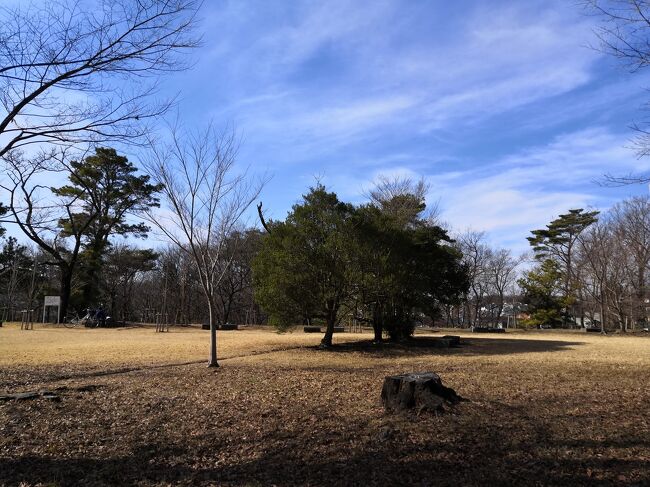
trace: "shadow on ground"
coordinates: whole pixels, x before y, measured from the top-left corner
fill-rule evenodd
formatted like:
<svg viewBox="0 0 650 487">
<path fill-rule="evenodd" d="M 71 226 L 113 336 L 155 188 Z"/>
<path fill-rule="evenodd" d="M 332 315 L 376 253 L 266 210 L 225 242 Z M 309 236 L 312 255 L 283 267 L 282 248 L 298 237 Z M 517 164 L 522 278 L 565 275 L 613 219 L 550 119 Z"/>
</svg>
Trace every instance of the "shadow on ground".
<svg viewBox="0 0 650 487">
<path fill-rule="evenodd" d="M 144 444 L 133 453 L 103 458 L 27 456 L 12 459 L 0 458 L 0 485 L 50 485 L 65 486 L 88 485 L 237 485 L 256 486 L 269 485 L 286 486 L 309 485 L 454 485 L 648 485 L 650 462 L 641 458 L 616 458 L 610 455 L 587 455 L 591 442 L 549 442 L 544 424 L 533 421 L 523 426 L 529 433 L 527 445 L 510 432 L 495 429 L 488 424 L 476 425 L 476 431 L 461 431 L 451 438 L 440 435 L 420 442 L 411 441 L 406 433 L 398 431 L 387 439 L 370 438 L 362 445 L 323 454 L 323 449 L 329 440 L 327 431 L 293 431 L 294 439 L 287 444 L 288 449 L 276 448 L 273 436 L 255 438 L 257 445 L 241 442 L 239 451 L 255 448 L 256 452 L 243 458 L 208 434 L 201 443 L 171 446 L 167 443 Z M 572 449 L 572 456 L 556 456 L 546 449 L 544 443 L 549 443 L 565 452 Z M 361 432 L 368 428 L 367 424 L 350 424 Z M 303 447 L 308 444 L 318 447 L 313 452 Z M 303 445 L 302 450 L 291 450 L 294 445 Z M 449 437 L 454 430 L 443 426 Z"/>
<path fill-rule="evenodd" d="M 584 345 L 584 342 L 551 340 L 508 339 L 504 338 L 461 338 L 461 346 L 449 348 L 440 348 L 440 337 L 427 337 L 417 336 L 404 341 L 395 343 L 390 342 L 376 343 L 371 340 L 367 340 L 338 344 L 326 350 L 333 352 L 360 352 L 378 356 L 399 356 L 403 355 L 412 356 L 436 354 L 448 354 L 468 356 L 483 355 L 505 355 L 523 353 L 550 352 L 558 352 L 568 350 L 576 346 Z"/>
</svg>

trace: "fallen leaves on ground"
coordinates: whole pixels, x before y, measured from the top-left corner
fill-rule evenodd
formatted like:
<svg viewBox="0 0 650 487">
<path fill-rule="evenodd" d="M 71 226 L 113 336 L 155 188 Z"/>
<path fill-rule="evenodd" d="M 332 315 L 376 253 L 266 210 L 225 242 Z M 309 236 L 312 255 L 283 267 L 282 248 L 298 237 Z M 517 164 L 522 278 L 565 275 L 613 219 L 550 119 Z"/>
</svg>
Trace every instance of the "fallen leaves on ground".
<svg viewBox="0 0 650 487">
<path fill-rule="evenodd" d="M 107 361 L 99 355 L 82 354 L 77 362 L 44 358 L 27 367 L 18 359 L 4 364 L 0 374 L 0 393 L 67 386 L 60 402 L 36 399 L 0 403 L 0 484 L 5 485 L 458 485 L 647 485 L 650 481 L 650 421 L 648 407 L 650 340 L 634 337 L 605 337 L 566 333 L 512 333 L 492 338 L 463 334 L 464 346 L 456 349 L 429 348 L 422 337 L 411 346 L 400 345 L 377 348 L 348 342 L 369 339 L 360 335 L 337 336 L 340 345 L 330 352 L 311 347 L 314 337 L 295 334 L 282 336 L 266 331 L 235 332 L 222 340 L 224 359 L 217 370 L 194 364 L 161 367 L 175 359 L 190 361 L 182 335 L 190 342 L 207 344 L 207 335 L 189 331 L 167 340 L 168 352 L 158 360 L 133 361 L 132 342 L 139 332 L 124 341 L 123 360 Z M 386 415 L 379 399 L 383 377 L 391 374 L 427 370 L 439 373 L 444 383 L 469 399 L 445 415 Z M 124 371 L 100 377 L 76 373 L 100 370 L 107 363 Z M 77 390 L 87 384 L 101 386 L 90 390 Z M 73 344 L 84 351 L 82 339 Z"/>
</svg>

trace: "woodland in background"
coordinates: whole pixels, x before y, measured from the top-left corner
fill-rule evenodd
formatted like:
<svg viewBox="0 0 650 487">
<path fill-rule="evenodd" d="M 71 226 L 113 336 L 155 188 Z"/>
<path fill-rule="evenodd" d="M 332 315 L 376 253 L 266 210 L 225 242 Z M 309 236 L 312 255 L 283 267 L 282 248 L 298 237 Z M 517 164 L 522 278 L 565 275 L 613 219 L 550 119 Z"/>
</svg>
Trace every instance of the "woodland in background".
<svg viewBox="0 0 650 487">
<path fill-rule="evenodd" d="M 424 205 L 425 183 L 380 180 L 363 205 L 349 205 L 322 188 L 307 194 L 283 222 L 263 222 L 264 231 L 241 227 L 240 218 L 258 195 L 266 178 L 255 183 L 245 174 L 232 174 L 238 144 L 234 134 L 217 134 L 211 126 L 196 133 L 172 128 L 169 144 L 156 140 L 150 122 L 163 119 L 172 101 L 155 101 L 155 87 L 160 75 L 191 66 L 184 57 L 201 43 L 195 31 L 199 3 L 192 0 L 172 2 L 113 0 L 95 11 L 84 11 L 78 2 L 39 3 L 3 8 L 0 81 L 2 107 L 0 155 L 4 170 L 0 222 L 17 224 L 29 245 L 5 236 L 0 243 L 0 319 L 20 319 L 24 310 L 34 310 L 32 319 L 39 319 L 45 294 L 62 296 L 61 319 L 69 319 L 90 307 L 103 307 L 116 320 L 210 324 L 213 349 L 215 326 L 220 323 L 273 323 L 280 327 L 321 320 L 328 328 L 353 321 L 374 326 L 376 338 L 383 332 L 398 338 L 409 334 L 415 325 L 433 323 L 459 327 L 506 326 L 636 328 L 648 326 L 648 266 L 650 258 L 650 204 L 647 197 L 628 198 L 603 214 L 573 208 L 530 236 L 533 258 L 491 246 L 482 232 L 455 233 L 452 224 L 442 225 Z M 638 68 L 647 66 L 648 3 L 636 1 L 607 4 L 594 0 L 585 3 L 605 21 L 597 34 L 603 50 Z M 121 237 L 144 239 L 152 226 L 165 235 L 168 245 L 151 248 Z M 134 164 L 110 147 L 142 146 L 149 155 Z M 639 155 L 647 155 L 647 133 L 640 128 Z M 613 183 L 648 182 L 643 177 L 607 179 Z M 55 188 L 46 184 L 63 176 L 68 182 Z"/>
<path fill-rule="evenodd" d="M 605 213 L 572 209 L 529 237 L 534 259 L 513 255 L 510 250 L 491 247 L 482 232 L 450 233 L 439 226 L 435 210 L 427 213 L 424 198 L 427 189 L 423 182 L 383 179 L 368 193 L 368 203 L 356 206 L 344 203 L 322 186 L 314 187 L 283 221 L 262 221 L 266 229 L 234 228 L 222 242 L 214 273 L 220 277 L 215 291 L 216 323 L 274 324 L 282 328 L 302 324 L 345 325 L 355 323 L 373 327 L 378 340 L 384 332 L 395 338 L 410 335 L 416 325 L 538 327 L 595 327 L 626 330 L 648 327 L 648 268 L 650 264 L 650 197 L 634 197 L 621 202 Z M 151 229 L 137 218 L 139 206 L 157 206 L 159 186 L 149 184 L 147 176 L 137 175 L 135 167 L 111 149 L 99 149 L 82 164 L 73 162 L 70 184 L 51 191 L 81 209 L 85 200 L 103 201 L 103 213 L 80 231 L 70 230 L 87 222 L 92 205 L 57 220 L 55 238 L 45 242 L 53 251 L 20 243 L 13 237 L 2 237 L 0 256 L 0 320 L 20 320 L 22 310 L 34 310 L 33 319 L 41 320 L 43 296 L 60 294 L 62 278 L 69 269 L 52 257 L 56 255 L 67 263 L 77 259 L 71 275 L 69 317 L 84 313 L 85 308 L 102 306 L 117 321 L 183 324 L 206 323 L 206 300 L 193 258 L 174 245 L 146 249 L 144 240 L 135 245 L 120 238 L 127 235 L 145 238 Z M 142 188 L 125 203 L 123 192 L 136 186 Z M 78 192 L 81 185 L 94 191 Z"/>
</svg>

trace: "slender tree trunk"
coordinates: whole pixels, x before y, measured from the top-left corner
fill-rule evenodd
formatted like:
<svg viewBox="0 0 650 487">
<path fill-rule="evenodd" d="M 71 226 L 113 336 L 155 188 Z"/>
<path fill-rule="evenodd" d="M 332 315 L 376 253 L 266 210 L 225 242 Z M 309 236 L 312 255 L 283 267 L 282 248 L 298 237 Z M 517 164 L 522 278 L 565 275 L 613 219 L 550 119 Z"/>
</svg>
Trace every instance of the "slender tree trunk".
<svg viewBox="0 0 650 487">
<path fill-rule="evenodd" d="M 217 327 L 215 313 L 215 308 L 212 296 L 209 296 L 208 299 L 209 323 L 210 329 L 210 354 L 209 356 L 208 367 L 219 367 L 217 360 Z"/>
<path fill-rule="evenodd" d="M 605 334 L 605 306 L 606 308 L 605 299 L 605 294 L 601 287 L 601 300 L 600 307 L 601 317 L 600 315 L 601 321 L 601 333 Z"/>
<path fill-rule="evenodd" d="M 504 294 L 503 292 L 499 292 L 499 303 L 498 305 L 496 318 L 497 324 L 501 324 L 501 317 L 503 312 L 505 300 Z"/>
<path fill-rule="evenodd" d="M 372 323 L 374 334 L 374 341 L 378 343 L 383 342 L 383 337 L 382 333 L 383 329 L 383 325 L 381 315 L 381 308 L 379 304 L 375 304 L 373 307 L 373 316 Z"/>
</svg>

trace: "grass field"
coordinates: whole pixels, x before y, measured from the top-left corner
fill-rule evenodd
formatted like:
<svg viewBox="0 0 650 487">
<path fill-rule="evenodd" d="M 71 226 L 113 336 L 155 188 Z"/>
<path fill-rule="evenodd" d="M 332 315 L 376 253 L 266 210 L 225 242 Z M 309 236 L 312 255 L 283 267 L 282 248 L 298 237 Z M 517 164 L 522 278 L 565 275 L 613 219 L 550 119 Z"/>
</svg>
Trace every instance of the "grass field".
<svg viewBox="0 0 650 487">
<path fill-rule="evenodd" d="M 0 393 L 60 388 L 60 403 L 44 399 L 0 402 L 0 485 L 594 485 L 650 485 L 650 339 L 642 337 L 606 336 L 576 333 L 519 332 L 496 337 L 462 334 L 464 346 L 452 350 L 427 347 L 426 336 L 419 335 L 411 346 L 389 345 L 377 349 L 360 342 L 371 335 L 336 334 L 334 350 L 317 350 L 320 336 L 298 332 L 282 335 L 262 330 L 219 332 L 220 369 L 206 369 L 208 332 L 188 328 L 157 335 L 151 328 L 117 329 L 87 329 L 39 328 L 29 332 L 7 325 L 0 329 Z M 456 406 L 450 415 L 385 415 L 379 397 L 384 375 L 410 371 L 433 371 L 469 401 Z"/>
</svg>

